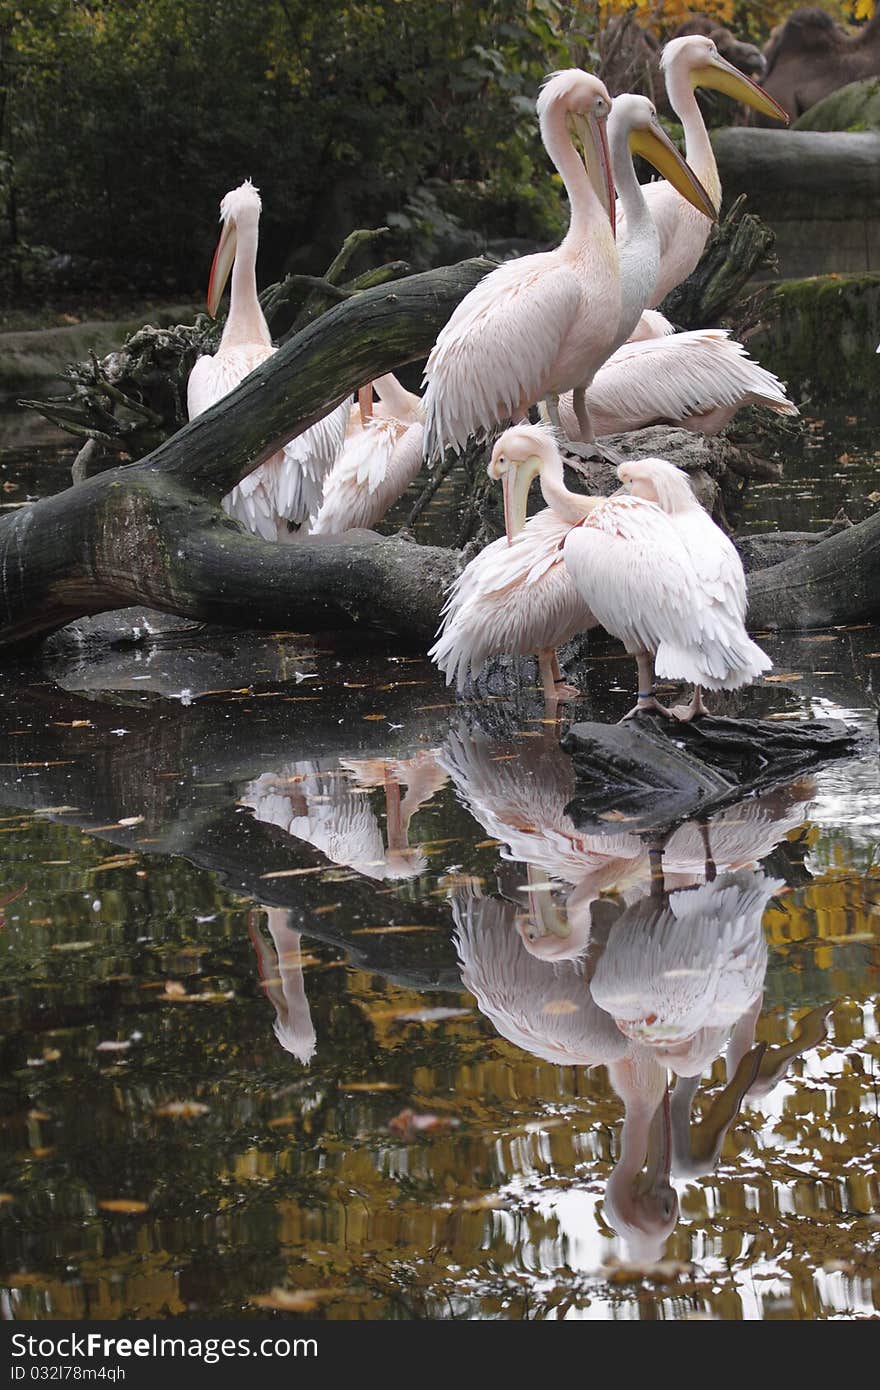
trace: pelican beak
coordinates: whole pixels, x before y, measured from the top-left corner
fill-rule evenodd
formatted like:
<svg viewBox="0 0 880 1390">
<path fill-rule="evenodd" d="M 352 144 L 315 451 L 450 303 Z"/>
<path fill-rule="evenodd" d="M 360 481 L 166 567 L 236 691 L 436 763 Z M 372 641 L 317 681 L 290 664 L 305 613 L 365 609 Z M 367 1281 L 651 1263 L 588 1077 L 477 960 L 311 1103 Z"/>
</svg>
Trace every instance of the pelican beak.
<svg viewBox="0 0 880 1390">
<path fill-rule="evenodd" d="M 372 418 L 373 412 L 373 389 L 372 382 L 359 388 L 357 393 L 361 427 L 365 428 L 368 422 Z"/>
<path fill-rule="evenodd" d="M 685 198 L 698 210 L 713 221 L 717 221 L 718 213 L 708 193 L 657 121 L 648 129 L 634 130 L 630 133 L 629 143 L 632 153 L 643 157 Z"/>
<path fill-rule="evenodd" d="M 576 129 L 582 145 L 587 172 L 594 189 L 609 217 L 612 233 L 616 233 L 616 197 L 606 130 L 606 119 L 590 115 L 576 117 Z"/>
<path fill-rule="evenodd" d="M 706 65 L 691 69 L 691 80 L 694 87 L 703 87 L 717 90 L 755 109 L 761 113 L 788 125 L 790 120 L 788 113 L 756 83 L 719 54 L 715 54 Z"/>
<path fill-rule="evenodd" d="M 234 220 L 225 222 L 215 251 L 210 274 L 207 296 L 207 307 L 210 315 L 215 318 L 221 298 L 235 259 L 237 240 L 236 230 Z"/>
<path fill-rule="evenodd" d="M 529 865 L 527 890 L 530 904 L 530 915 L 534 924 L 541 928 L 542 936 L 554 936 L 560 939 L 568 939 L 571 935 L 571 930 L 566 911 L 559 908 L 553 900 L 551 894 L 554 886 L 544 872 Z"/>
<path fill-rule="evenodd" d="M 526 521 L 529 490 L 533 479 L 540 471 L 540 460 L 533 455 L 522 463 L 509 467 L 502 477 L 505 525 L 509 545 L 513 539 L 523 528 Z"/>
</svg>

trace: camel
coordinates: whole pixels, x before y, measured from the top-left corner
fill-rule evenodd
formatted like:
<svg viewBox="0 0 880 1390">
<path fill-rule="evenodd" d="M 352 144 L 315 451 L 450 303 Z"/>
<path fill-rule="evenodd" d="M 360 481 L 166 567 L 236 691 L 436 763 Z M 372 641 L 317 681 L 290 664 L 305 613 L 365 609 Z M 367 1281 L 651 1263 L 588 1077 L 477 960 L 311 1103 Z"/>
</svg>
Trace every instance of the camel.
<svg viewBox="0 0 880 1390">
<path fill-rule="evenodd" d="M 764 49 L 767 68 L 762 84 L 765 90 L 796 119 L 826 96 L 851 82 L 880 75 L 880 10 L 876 10 L 871 20 L 854 33 L 850 33 L 821 9 L 798 9 L 772 35 Z M 754 124 L 767 125 L 773 124 L 756 113 L 750 113 Z"/>
</svg>

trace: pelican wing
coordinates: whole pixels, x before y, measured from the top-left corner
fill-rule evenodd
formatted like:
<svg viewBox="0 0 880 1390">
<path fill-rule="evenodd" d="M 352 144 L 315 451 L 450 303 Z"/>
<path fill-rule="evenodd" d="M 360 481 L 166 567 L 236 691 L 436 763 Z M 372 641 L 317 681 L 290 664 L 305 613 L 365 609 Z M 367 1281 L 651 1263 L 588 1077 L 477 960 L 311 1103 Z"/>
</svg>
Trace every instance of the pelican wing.
<svg viewBox="0 0 880 1390">
<path fill-rule="evenodd" d="M 794 415 L 798 413 L 778 378 L 751 359 L 741 344 L 731 339 L 726 330 L 705 329 L 626 343 L 598 370 L 587 392 L 587 401 L 597 434 L 602 435 L 642 428 L 658 421 L 677 422 L 723 410 L 736 410 L 750 403 L 764 405 L 780 414 Z M 577 426 L 570 396 L 559 401 L 563 425 L 568 429 Z"/>
<path fill-rule="evenodd" d="M 471 435 L 481 437 L 497 422 L 515 418 L 552 388 L 551 376 L 562 343 L 581 309 L 581 289 L 575 273 L 549 252 L 500 265 L 464 298 L 440 333 L 426 363 L 424 404 L 426 413 L 425 454 L 430 458 L 448 447 L 462 449 Z"/>
<path fill-rule="evenodd" d="M 423 427 L 419 421 L 405 428 L 398 420 L 373 418 L 367 426 L 349 439 L 342 454 L 325 480 L 322 504 L 311 529 L 313 534 L 337 534 L 356 527 L 373 527 L 403 494 L 420 470 L 422 462 Z"/>
<path fill-rule="evenodd" d="M 697 575 L 682 542 L 668 516 L 653 503 L 627 496 L 614 498 L 598 506 L 582 525 L 571 528 L 564 545 L 565 564 L 582 598 L 602 626 L 622 640 L 629 651 L 657 652 L 663 643 L 698 645 L 702 634 L 702 602 Z"/>
<path fill-rule="evenodd" d="M 349 418 L 350 403 L 347 398 L 340 405 L 288 443 L 283 449 L 283 462 L 279 466 L 275 488 L 275 508 L 278 516 L 298 524 L 317 513 L 321 505 L 325 478 L 336 462 L 342 451 Z"/>
</svg>

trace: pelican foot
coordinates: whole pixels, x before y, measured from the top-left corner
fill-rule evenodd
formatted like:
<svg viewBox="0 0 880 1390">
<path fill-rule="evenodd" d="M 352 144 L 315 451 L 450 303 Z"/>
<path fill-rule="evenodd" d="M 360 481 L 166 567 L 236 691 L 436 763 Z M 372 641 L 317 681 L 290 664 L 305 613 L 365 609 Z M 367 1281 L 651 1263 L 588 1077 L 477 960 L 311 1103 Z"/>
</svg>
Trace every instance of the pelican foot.
<svg viewBox="0 0 880 1390">
<path fill-rule="evenodd" d="M 690 722 L 697 718 L 709 715 L 710 712 L 703 701 L 701 690 L 697 686 L 689 706 L 674 706 L 670 713 L 680 722 Z"/>
<path fill-rule="evenodd" d="M 555 700 L 564 701 L 568 701 L 580 698 L 581 693 L 579 689 L 562 681 L 555 682 L 554 691 Z"/>
<path fill-rule="evenodd" d="M 677 718 L 672 711 L 658 702 L 654 696 L 649 697 L 640 697 L 636 705 L 624 715 L 620 722 L 624 722 L 645 713 L 658 713 L 667 718 L 672 719 Z"/>
</svg>

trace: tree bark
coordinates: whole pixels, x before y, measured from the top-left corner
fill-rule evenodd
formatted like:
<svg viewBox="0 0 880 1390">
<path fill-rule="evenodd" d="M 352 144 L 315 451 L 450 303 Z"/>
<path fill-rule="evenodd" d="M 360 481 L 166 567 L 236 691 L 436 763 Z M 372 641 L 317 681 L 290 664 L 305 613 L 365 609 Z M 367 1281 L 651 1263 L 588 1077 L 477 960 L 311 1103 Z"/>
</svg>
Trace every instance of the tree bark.
<svg viewBox="0 0 880 1390">
<path fill-rule="evenodd" d="M 249 626 L 334 625 L 368 617 L 407 637 L 423 640 L 435 631 L 441 591 L 457 570 L 456 553 L 368 536 L 348 536 L 343 545 L 270 545 L 246 533 L 220 510 L 220 499 L 240 480 L 366 382 L 426 353 L 457 303 L 492 267 L 490 262 L 476 259 L 363 292 L 328 312 L 285 345 L 235 390 L 138 463 L 107 471 L 65 492 L 30 505 L 0 519 L 0 647 L 48 634 L 76 617 L 140 602 L 182 616 Z"/>
</svg>

